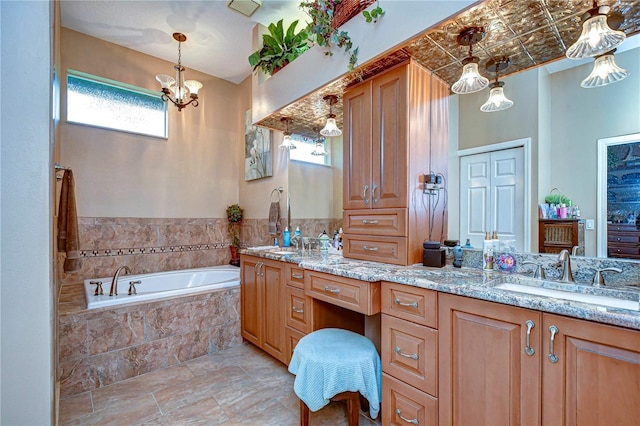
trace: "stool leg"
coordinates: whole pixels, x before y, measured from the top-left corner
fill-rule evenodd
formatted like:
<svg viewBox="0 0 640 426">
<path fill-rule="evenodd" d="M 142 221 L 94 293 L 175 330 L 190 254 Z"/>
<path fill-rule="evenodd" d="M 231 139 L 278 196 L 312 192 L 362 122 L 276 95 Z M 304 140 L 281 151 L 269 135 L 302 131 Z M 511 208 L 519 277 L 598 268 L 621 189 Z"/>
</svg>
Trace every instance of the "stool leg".
<svg viewBox="0 0 640 426">
<path fill-rule="evenodd" d="M 357 392 L 350 394 L 347 400 L 348 426 L 358 426 L 359 420 L 360 395 L 358 392 Z"/>
<path fill-rule="evenodd" d="M 300 401 L 300 426 L 309 426 L 309 409 L 307 405 L 301 400 Z"/>
</svg>

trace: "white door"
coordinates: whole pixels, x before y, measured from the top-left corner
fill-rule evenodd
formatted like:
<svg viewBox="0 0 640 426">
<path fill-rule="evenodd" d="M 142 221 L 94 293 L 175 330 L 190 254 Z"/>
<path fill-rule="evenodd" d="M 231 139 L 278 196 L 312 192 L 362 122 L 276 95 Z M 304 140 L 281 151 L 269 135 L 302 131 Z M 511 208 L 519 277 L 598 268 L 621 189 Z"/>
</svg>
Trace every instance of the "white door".
<svg viewBox="0 0 640 426">
<path fill-rule="evenodd" d="M 460 157 L 460 240 L 463 245 L 467 238 L 475 248 L 480 248 L 486 232 L 498 231 L 499 240 L 515 240 L 515 247 L 517 251 L 524 251 L 524 234 L 525 228 L 524 211 L 524 147 L 514 148 Z"/>
</svg>

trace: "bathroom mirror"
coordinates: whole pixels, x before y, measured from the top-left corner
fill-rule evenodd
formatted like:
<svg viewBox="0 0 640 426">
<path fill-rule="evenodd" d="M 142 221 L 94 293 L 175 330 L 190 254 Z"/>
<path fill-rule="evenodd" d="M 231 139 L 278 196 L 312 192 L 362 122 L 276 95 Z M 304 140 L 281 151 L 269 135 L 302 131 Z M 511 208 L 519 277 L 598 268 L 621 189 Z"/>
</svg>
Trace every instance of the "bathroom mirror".
<svg viewBox="0 0 640 426">
<path fill-rule="evenodd" d="M 582 209 L 582 218 L 593 220 L 597 229 L 596 195 L 597 191 L 597 138 L 612 137 L 640 131 L 640 110 L 638 104 L 640 97 L 640 48 L 636 47 L 616 55 L 616 63 L 630 71 L 631 75 L 621 82 L 603 87 L 588 89 L 581 88 L 580 83 L 591 71 L 593 61 L 586 61 L 580 65 L 564 70 L 557 63 L 554 68 L 562 70 L 551 73 L 552 78 L 558 78 L 561 82 L 553 83 L 551 92 L 545 95 L 551 97 L 552 111 L 562 110 L 563 118 L 549 117 L 553 124 L 547 130 L 550 142 L 549 165 L 541 167 L 537 164 L 531 164 L 532 169 L 543 171 L 553 168 L 549 178 L 532 176 L 539 184 L 540 199 L 553 188 L 557 187 L 572 198 Z M 321 193 L 321 188 L 326 188 L 326 178 L 300 180 L 299 174 L 289 172 L 289 182 L 293 208 L 292 217 L 296 218 L 296 206 L 304 205 L 306 210 L 298 213 L 301 217 L 324 208 L 326 200 L 317 203 L 313 194 Z M 575 101 L 565 103 L 557 87 L 567 86 L 570 96 L 588 96 L 590 106 L 595 103 L 601 106 L 596 110 L 580 110 Z M 596 229 L 586 231 L 585 238 L 588 256 L 596 256 Z M 342 191 L 334 188 L 333 209 L 335 218 L 341 217 L 342 205 Z M 500 115 L 508 118 L 509 110 L 496 113 L 483 113 L 484 119 L 500 122 Z M 511 86 L 506 78 L 505 93 L 508 97 L 518 91 L 519 87 Z M 590 143 L 588 150 L 576 145 L 576 138 Z M 450 231 L 459 228 L 459 223 L 449 223 Z M 511 139 L 505 136 L 490 143 L 496 143 Z M 457 120 L 463 127 L 465 118 L 458 115 Z M 537 217 L 532 217 L 533 226 L 537 229 Z M 341 185 L 342 180 L 334 177 L 334 183 Z M 342 166 L 334 168 L 335 172 L 342 172 Z M 615 111 L 625 110 L 623 116 Z M 487 92 L 478 95 L 486 98 Z M 484 99 L 478 102 L 478 108 L 483 103 Z M 340 142 L 340 161 L 342 147 Z"/>
</svg>

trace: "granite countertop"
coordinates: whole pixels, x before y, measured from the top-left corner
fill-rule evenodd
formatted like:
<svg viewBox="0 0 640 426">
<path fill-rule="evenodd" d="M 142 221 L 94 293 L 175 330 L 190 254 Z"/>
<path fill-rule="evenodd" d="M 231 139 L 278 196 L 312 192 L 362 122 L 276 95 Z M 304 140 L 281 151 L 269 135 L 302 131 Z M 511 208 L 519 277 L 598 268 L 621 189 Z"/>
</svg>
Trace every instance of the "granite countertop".
<svg viewBox="0 0 640 426">
<path fill-rule="evenodd" d="M 587 303 L 517 292 L 495 288 L 495 286 L 506 281 L 513 282 L 523 281 L 534 282 L 534 280 L 519 274 L 509 274 L 496 271 L 488 272 L 475 268 L 458 268 L 448 265 L 443 268 L 426 267 L 421 264 L 403 266 L 344 258 L 340 255 L 315 253 L 300 255 L 295 252 L 281 255 L 282 249 L 267 248 L 257 249 L 253 248 L 240 251 L 245 254 L 296 264 L 304 269 L 328 273 L 339 276 L 372 282 L 379 281 L 386 281 L 515 306 L 640 330 L 640 311 L 636 311 L 609 307 Z M 638 302 L 640 298 L 640 288 L 597 289 L 591 286 L 577 284 L 573 285 L 557 283 L 548 280 L 544 282 L 561 288 L 596 294 L 603 292 L 612 292 Z"/>
</svg>

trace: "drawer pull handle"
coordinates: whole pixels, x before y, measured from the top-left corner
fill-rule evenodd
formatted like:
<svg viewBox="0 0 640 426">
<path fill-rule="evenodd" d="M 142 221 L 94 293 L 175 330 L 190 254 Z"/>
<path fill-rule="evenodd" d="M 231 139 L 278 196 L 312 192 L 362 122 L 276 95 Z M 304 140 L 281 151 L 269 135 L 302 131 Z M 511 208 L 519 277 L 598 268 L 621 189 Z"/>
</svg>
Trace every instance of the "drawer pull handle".
<svg viewBox="0 0 640 426">
<path fill-rule="evenodd" d="M 410 303 L 402 302 L 401 302 L 399 298 L 395 298 L 394 301 L 397 305 L 408 307 L 416 308 L 418 307 L 418 303 L 415 301 Z"/>
<path fill-rule="evenodd" d="M 296 307 L 294 306 L 292 306 L 292 311 L 299 314 L 303 314 L 304 313 L 304 309 L 296 309 Z"/>
<path fill-rule="evenodd" d="M 374 184 L 372 188 L 372 195 L 373 203 L 376 204 L 377 204 L 378 200 L 375 195 L 376 190 L 378 189 L 378 185 L 376 184 Z"/>
<path fill-rule="evenodd" d="M 332 289 L 328 286 L 326 286 L 325 285 L 324 290 L 331 293 L 338 294 L 340 293 L 340 289 L 338 288 Z"/>
<path fill-rule="evenodd" d="M 292 273 L 292 278 L 299 279 L 303 279 L 303 274 L 300 274 Z"/>
<path fill-rule="evenodd" d="M 363 246 L 363 250 L 368 251 L 372 251 L 376 252 L 378 251 L 378 247 L 369 247 L 365 245 Z"/>
<path fill-rule="evenodd" d="M 530 342 L 531 330 L 535 327 L 535 323 L 531 320 L 527 320 L 525 324 L 527 325 L 526 338 L 526 342 L 525 353 L 530 356 L 532 356 L 535 352 L 535 350 L 530 346 Z"/>
<path fill-rule="evenodd" d="M 396 346 L 394 350 L 395 352 L 404 357 L 413 359 L 414 360 L 418 360 L 418 354 L 406 354 L 401 351 L 400 347 Z"/>
<path fill-rule="evenodd" d="M 363 224 L 368 225 L 366 224 L 376 225 L 378 224 L 378 220 L 376 219 L 377 220 L 368 221 L 367 219 L 363 219 L 362 222 Z"/>
<path fill-rule="evenodd" d="M 549 328 L 550 334 L 551 332 L 550 339 L 550 352 L 548 355 L 548 359 L 553 363 L 554 363 L 558 362 L 558 358 L 556 354 L 555 356 L 554 349 L 554 339 L 559 330 L 555 325 L 551 325 Z"/>
<path fill-rule="evenodd" d="M 401 419 L 406 422 L 409 423 L 416 425 L 420 424 L 416 418 L 412 419 L 410 419 L 406 418 L 401 415 L 401 410 L 397 408 L 396 408 L 395 412 L 400 418 Z"/>
<path fill-rule="evenodd" d="M 364 187 L 363 196 L 364 204 L 367 205 L 368 205 L 369 201 L 367 197 L 367 192 L 369 188 L 369 185 L 365 185 Z"/>
</svg>

